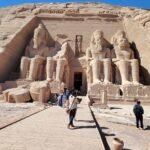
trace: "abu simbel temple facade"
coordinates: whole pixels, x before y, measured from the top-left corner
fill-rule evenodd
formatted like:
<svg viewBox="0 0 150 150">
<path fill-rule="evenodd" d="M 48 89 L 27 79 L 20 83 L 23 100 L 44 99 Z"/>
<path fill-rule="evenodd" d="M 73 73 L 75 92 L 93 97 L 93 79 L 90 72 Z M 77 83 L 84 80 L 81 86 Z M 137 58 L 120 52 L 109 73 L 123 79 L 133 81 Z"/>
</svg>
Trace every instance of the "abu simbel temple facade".
<svg viewBox="0 0 150 150">
<path fill-rule="evenodd" d="M 61 4 L 32 4 L 0 9 L 0 83 L 0 91 L 2 95 L 7 102 L 25 102 L 30 100 L 46 102 L 56 93 L 62 93 L 64 88 L 73 89 L 80 91 L 82 95 L 87 95 L 94 98 L 106 93 L 108 100 L 132 101 L 136 98 L 139 98 L 143 101 L 149 102 L 150 96 L 150 38 L 150 11 L 136 8 L 132 8 L 107 5 L 99 3 L 65 3 Z"/>
</svg>

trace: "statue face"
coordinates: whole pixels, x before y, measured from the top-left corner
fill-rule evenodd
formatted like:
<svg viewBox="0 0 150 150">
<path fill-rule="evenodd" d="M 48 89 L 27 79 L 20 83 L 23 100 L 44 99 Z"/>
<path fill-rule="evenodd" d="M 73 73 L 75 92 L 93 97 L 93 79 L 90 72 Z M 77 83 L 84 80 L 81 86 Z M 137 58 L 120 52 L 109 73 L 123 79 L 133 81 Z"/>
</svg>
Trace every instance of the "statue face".
<svg viewBox="0 0 150 150">
<path fill-rule="evenodd" d="M 120 48 L 125 48 L 129 47 L 129 43 L 125 35 L 120 35 L 117 40 L 117 43 Z"/>
<path fill-rule="evenodd" d="M 103 33 L 100 31 L 98 31 L 94 33 L 95 44 L 98 45 L 102 45 L 104 40 Z"/>
</svg>

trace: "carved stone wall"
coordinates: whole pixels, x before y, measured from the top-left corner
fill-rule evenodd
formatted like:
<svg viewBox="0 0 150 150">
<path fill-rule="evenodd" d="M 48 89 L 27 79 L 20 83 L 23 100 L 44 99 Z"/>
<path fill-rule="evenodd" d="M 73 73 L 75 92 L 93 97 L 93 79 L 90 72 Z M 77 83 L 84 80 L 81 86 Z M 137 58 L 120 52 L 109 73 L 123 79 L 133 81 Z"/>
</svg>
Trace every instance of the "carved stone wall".
<svg viewBox="0 0 150 150">
<path fill-rule="evenodd" d="M 123 29 L 122 23 L 120 22 L 107 22 L 96 20 L 87 20 L 83 17 L 75 18 L 72 17 L 67 19 L 67 17 L 64 18 L 64 19 L 56 17 L 55 18 L 51 17 L 47 17 L 45 21 L 44 17 L 40 17 L 41 20 L 48 30 L 52 37 L 56 38 L 57 36 L 57 34 L 66 36 L 66 39 L 69 38 L 71 47 L 75 50 L 76 44 L 75 46 L 76 40 L 76 35 L 82 35 L 82 42 L 83 40 L 82 46 L 82 50 L 84 53 L 87 48 L 87 45 L 89 45 L 89 43 L 91 36 L 94 31 L 98 29 L 102 30 L 105 34 L 105 38 L 109 40 L 110 40 L 113 34 L 119 29 Z M 81 20 L 78 20 L 79 19 Z"/>
</svg>

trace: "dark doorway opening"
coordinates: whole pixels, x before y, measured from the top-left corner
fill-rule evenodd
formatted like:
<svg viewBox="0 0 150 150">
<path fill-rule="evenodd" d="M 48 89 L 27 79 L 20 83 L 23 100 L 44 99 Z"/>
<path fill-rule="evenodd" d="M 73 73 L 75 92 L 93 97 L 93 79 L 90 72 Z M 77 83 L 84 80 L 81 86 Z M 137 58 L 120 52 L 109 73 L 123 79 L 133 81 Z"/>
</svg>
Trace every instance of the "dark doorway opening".
<svg viewBox="0 0 150 150">
<path fill-rule="evenodd" d="M 75 72 L 74 75 L 74 89 L 80 91 L 81 91 L 82 81 L 82 72 Z"/>
</svg>

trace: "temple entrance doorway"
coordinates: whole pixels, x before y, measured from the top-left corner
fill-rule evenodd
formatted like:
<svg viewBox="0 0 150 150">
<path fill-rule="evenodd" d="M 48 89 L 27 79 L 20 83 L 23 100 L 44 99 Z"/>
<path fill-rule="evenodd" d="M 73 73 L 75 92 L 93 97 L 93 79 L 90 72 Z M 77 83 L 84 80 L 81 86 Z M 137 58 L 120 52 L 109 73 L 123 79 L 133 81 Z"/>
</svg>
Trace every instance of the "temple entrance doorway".
<svg viewBox="0 0 150 150">
<path fill-rule="evenodd" d="M 75 72 L 74 75 L 74 89 L 77 90 L 81 91 L 82 81 L 82 72 Z"/>
</svg>

